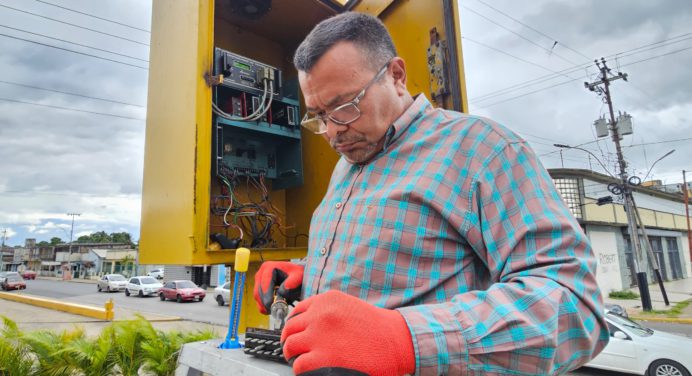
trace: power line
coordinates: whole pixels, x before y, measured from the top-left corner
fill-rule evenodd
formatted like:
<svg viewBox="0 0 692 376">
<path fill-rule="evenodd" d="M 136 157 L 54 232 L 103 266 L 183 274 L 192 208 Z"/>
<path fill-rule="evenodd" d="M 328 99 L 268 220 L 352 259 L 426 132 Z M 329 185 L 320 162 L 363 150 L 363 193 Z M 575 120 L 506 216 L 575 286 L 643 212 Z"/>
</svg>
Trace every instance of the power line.
<svg viewBox="0 0 692 376">
<path fill-rule="evenodd" d="M 116 21 L 91 14 L 56 4 L 41 0 L 35 0 L 35 1 L 66 10 L 76 13 L 84 15 L 101 20 L 115 24 L 123 26 L 148 33 L 151 31 L 145 29 L 136 27 Z"/>
<path fill-rule="evenodd" d="M 692 138 L 684 138 L 682 139 L 669 140 L 665 141 L 653 142 L 637 144 L 633 144 L 628 146 L 623 146 L 623 148 L 626 147 L 634 147 L 647 145 L 660 144 L 666 143 L 679 142 L 692 140 Z"/>
<path fill-rule="evenodd" d="M 51 92 L 54 92 L 69 95 L 91 99 L 108 102 L 136 107 L 143 108 L 147 108 L 141 105 L 124 102 L 103 98 L 96 97 L 58 90 L 44 88 L 30 85 L 13 82 L 10 81 L 0 80 L 0 84 L 1 83 L 23 87 Z"/>
<path fill-rule="evenodd" d="M 537 33 L 553 41 L 558 42 L 558 40 L 531 26 L 515 18 L 508 14 L 485 2 L 481 0 L 475 0 L 489 8 L 520 24 Z M 569 50 L 587 59 L 591 58 L 582 53 L 578 51 L 573 49 L 561 42 L 558 44 Z"/>
<path fill-rule="evenodd" d="M 130 39 L 120 36 L 113 34 L 108 33 L 78 25 L 74 24 L 64 21 L 45 16 L 39 14 L 16 8 L 8 6 L 4 4 L 0 4 L 0 7 L 2 7 L 13 10 L 23 13 L 46 19 L 56 22 L 68 25 L 90 31 L 100 34 L 116 38 L 145 46 L 149 46 L 149 44 Z"/>
<path fill-rule="evenodd" d="M 493 106 L 510 101 L 542 91 L 569 83 L 580 79 L 578 78 L 562 82 L 546 87 L 542 88 L 526 93 L 525 93 L 489 104 L 479 106 L 479 108 L 485 108 Z M 635 61 L 624 64 L 621 66 L 624 67 L 634 65 L 643 62 L 649 61 L 658 58 L 667 56 L 688 50 L 692 49 L 692 47 L 688 47 L 666 53 Z"/>
<path fill-rule="evenodd" d="M 75 45 L 82 47 L 88 48 L 124 57 L 149 63 L 149 60 L 147 60 L 116 52 L 99 48 L 70 41 L 62 39 L 49 36 L 42 34 L 21 29 L 4 25 L 0 25 L 1 27 L 18 31 L 50 39 Z"/>
<path fill-rule="evenodd" d="M 52 48 L 74 53 L 91 57 L 108 61 L 137 68 L 145 70 L 148 70 L 148 68 L 132 64 L 99 56 L 77 51 L 64 48 L 47 44 L 18 37 L 0 33 L 0 35 L 5 37 L 23 41 L 25 42 L 32 43 Z"/>
<path fill-rule="evenodd" d="M 137 198 L 139 195 L 115 194 L 102 194 L 90 193 L 76 192 L 72 193 L 62 192 L 42 191 L 21 190 L 7 190 L 3 191 L 0 191 L 0 193 L 6 194 L 19 195 L 26 195 L 30 196 L 37 195 L 63 196 L 70 197 L 77 197 L 82 196 L 97 197 L 120 198 Z"/>
<path fill-rule="evenodd" d="M 526 41 L 551 54 L 570 64 L 575 65 L 575 63 L 569 60 L 554 52 L 550 49 L 546 48 L 535 42 L 512 30 L 495 21 L 473 9 L 469 8 L 468 6 L 462 5 L 465 9 L 469 11 L 498 26 Z"/>
<path fill-rule="evenodd" d="M 692 33 L 686 33 L 659 41 L 636 47 L 628 50 L 622 51 L 606 56 L 606 58 L 614 58 L 627 57 L 662 47 L 692 39 Z M 557 78 L 556 74 L 549 74 L 512 85 L 508 87 L 484 94 L 471 99 L 471 102 L 483 101 L 495 97 L 530 86 Z M 587 62 L 582 64 L 559 71 L 560 74 L 568 74 L 591 66 L 591 62 Z"/>
<path fill-rule="evenodd" d="M 65 107 L 29 102 L 5 98 L 0 98 L 0 101 L 3 101 L 17 103 L 45 107 L 62 110 L 79 112 L 98 115 L 107 116 L 126 119 L 142 121 L 146 119 L 125 116 L 121 115 L 100 112 L 84 110 Z"/>
<path fill-rule="evenodd" d="M 508 53 L 504 51 L 468 37 L 464 36 L 462 39 L 475 43 L 484 47 L 505 55 L 528 64 L 535 66 L 556 74 L 561 74 L 556 71 L 534 62 L 524 59 Z M 565 77 L 572 78 L 567 76 Z"/>
</svg>

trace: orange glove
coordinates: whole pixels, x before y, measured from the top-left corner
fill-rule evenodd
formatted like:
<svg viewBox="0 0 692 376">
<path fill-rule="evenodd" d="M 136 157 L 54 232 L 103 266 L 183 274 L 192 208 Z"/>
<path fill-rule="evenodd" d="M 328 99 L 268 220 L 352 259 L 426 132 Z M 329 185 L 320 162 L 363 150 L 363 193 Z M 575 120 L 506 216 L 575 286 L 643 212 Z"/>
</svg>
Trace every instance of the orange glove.
<svg viewBox="0 0 692 376">
<path fill-rule="evenodd" d="M 415 370 L 415 356 L 411 334 L 403 316 L 398 311 L 376 307 L 355 297 L 336 291 L 331 291 L 311 297 L 296 305 L 288 319 L 282 333 L 281 340 L 283 347 L 284 356 L 292 365 L 295 375 L 345 374 L 390 375 L 414 374 Z M 338 371 L 347 371 L 347 373 L 334 373 Z"/>
<path fill-rule="evenodd" d="M 266 261 L 260 267 L 255 275 L 254 298 L 258 306 L 259 310 L 262 314 L 269 314 L 272 305 L 274 301 L 274 288 L 279 285 L 277 295 L 284 298 L 288 305 L 300 299 L 304 267 L 290 262 L 280 261 Z"/>
</svg>

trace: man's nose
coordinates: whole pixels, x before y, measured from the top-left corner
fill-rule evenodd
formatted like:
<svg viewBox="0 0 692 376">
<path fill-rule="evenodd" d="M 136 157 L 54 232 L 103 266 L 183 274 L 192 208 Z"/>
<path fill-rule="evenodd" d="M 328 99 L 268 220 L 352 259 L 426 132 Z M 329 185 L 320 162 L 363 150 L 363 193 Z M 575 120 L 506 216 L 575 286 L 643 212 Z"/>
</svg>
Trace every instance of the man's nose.
<svg viewBox="0 0 692 376">
<path fill-rule="evenodd" d="M 328 119 L 326 123 L 327 127 L 327 133 L 326 131 L 327 136 L 331 139 L 335 137 L 340 133 L 341 133 L 345 132 L 348 128 L 350 126 L 336 123 Z"/>
</svg>

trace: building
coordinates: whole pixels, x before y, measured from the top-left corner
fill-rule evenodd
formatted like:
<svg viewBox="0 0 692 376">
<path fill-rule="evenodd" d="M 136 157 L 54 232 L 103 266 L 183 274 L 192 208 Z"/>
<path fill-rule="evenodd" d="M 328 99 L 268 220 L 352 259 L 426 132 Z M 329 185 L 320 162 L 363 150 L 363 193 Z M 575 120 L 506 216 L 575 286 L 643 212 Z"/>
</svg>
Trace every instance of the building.
<svg viewBox="0 0 692 376">
<path fill-rule="evenodd" d="M 89 267 L 86 273 L 90 276 L 101 276 L 105 274 L 121 274 L 128 278 L 136 275 L 136 261 L 138 257 L 138 251 L 131 249 L 106 249 L 94 248 L 87 254 L 82 254 L 82 263 Z"/>
<path fill-rule="evenodd" d="M 629 288 L 636 285 L 636 276 L 634 272 L 634 256 L 631 247 L 631 236 L 627 224 L 627 218 L 621 197 L 613 194 L 608 189 L 609 185 L 619 183 L 618 179 L 588 170 L 576 169 L 550 169 L 549 172 L 558 190 L 572 213 L 577 219 L 591 242 L 598 261 L 597 279 L 604 294 Z M 685 208 L 683 195 L 676 193 L 671 193 L 641 186 L 633 187 L 633 195 L 648 234 L 654 256 L 660 267 L 660 271 L 664 280 L 672 280 L 692 277 Z M 646 250 L 642 250 L 642 254 L 637 256 L 641 271 L 647 271 L 648 283 L 654 283 L 653 261 L 647 255 Z M 612 202 L 602 198 L 612 196 Z"/>
<path fill-rule="evenodd" d="M 219 282 L 219 273 L 225 275 L 227 269 L 222 265 L 204 265 L 196 266 L 168 265 L 165 268 L 165 280 L 190 280 L 199 286 L 210 287 L 216 287 Z"/>
<path fill-rule="evenodd" d="M 94 256 L 89 256 L 92 249 L 123 250 L 131 250 L 131 245 L 122 243 L 74 243 L 70 244 L 60 244 L 55 246 L 43 247 L 39 247 L 39 258 L 41 261 L 40 275 L 62 277 L 66 279 L 74 278 L 88 278 L 99 273 L 94 272 L 95 263 Z"/>
</svg>

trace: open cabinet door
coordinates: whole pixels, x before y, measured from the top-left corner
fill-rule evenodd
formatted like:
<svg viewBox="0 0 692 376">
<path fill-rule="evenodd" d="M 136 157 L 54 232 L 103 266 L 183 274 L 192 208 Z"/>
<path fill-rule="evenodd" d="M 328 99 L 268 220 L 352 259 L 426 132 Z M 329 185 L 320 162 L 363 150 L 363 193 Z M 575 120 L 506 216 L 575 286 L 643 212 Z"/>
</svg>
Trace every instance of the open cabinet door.
<svg viewBox="0 0 692 376">
<path fill-rule="evenodd" d="M 436 106 L 468 113 L 468 107 L 463 66 L 458 0 L 362 0 L 356 4 L 353 10 L 377 16 L 384 22 L 391 34 L 399 55 L 407 62 L 408 89 L 413 94 L 424 93 Z"/>
</svg>

